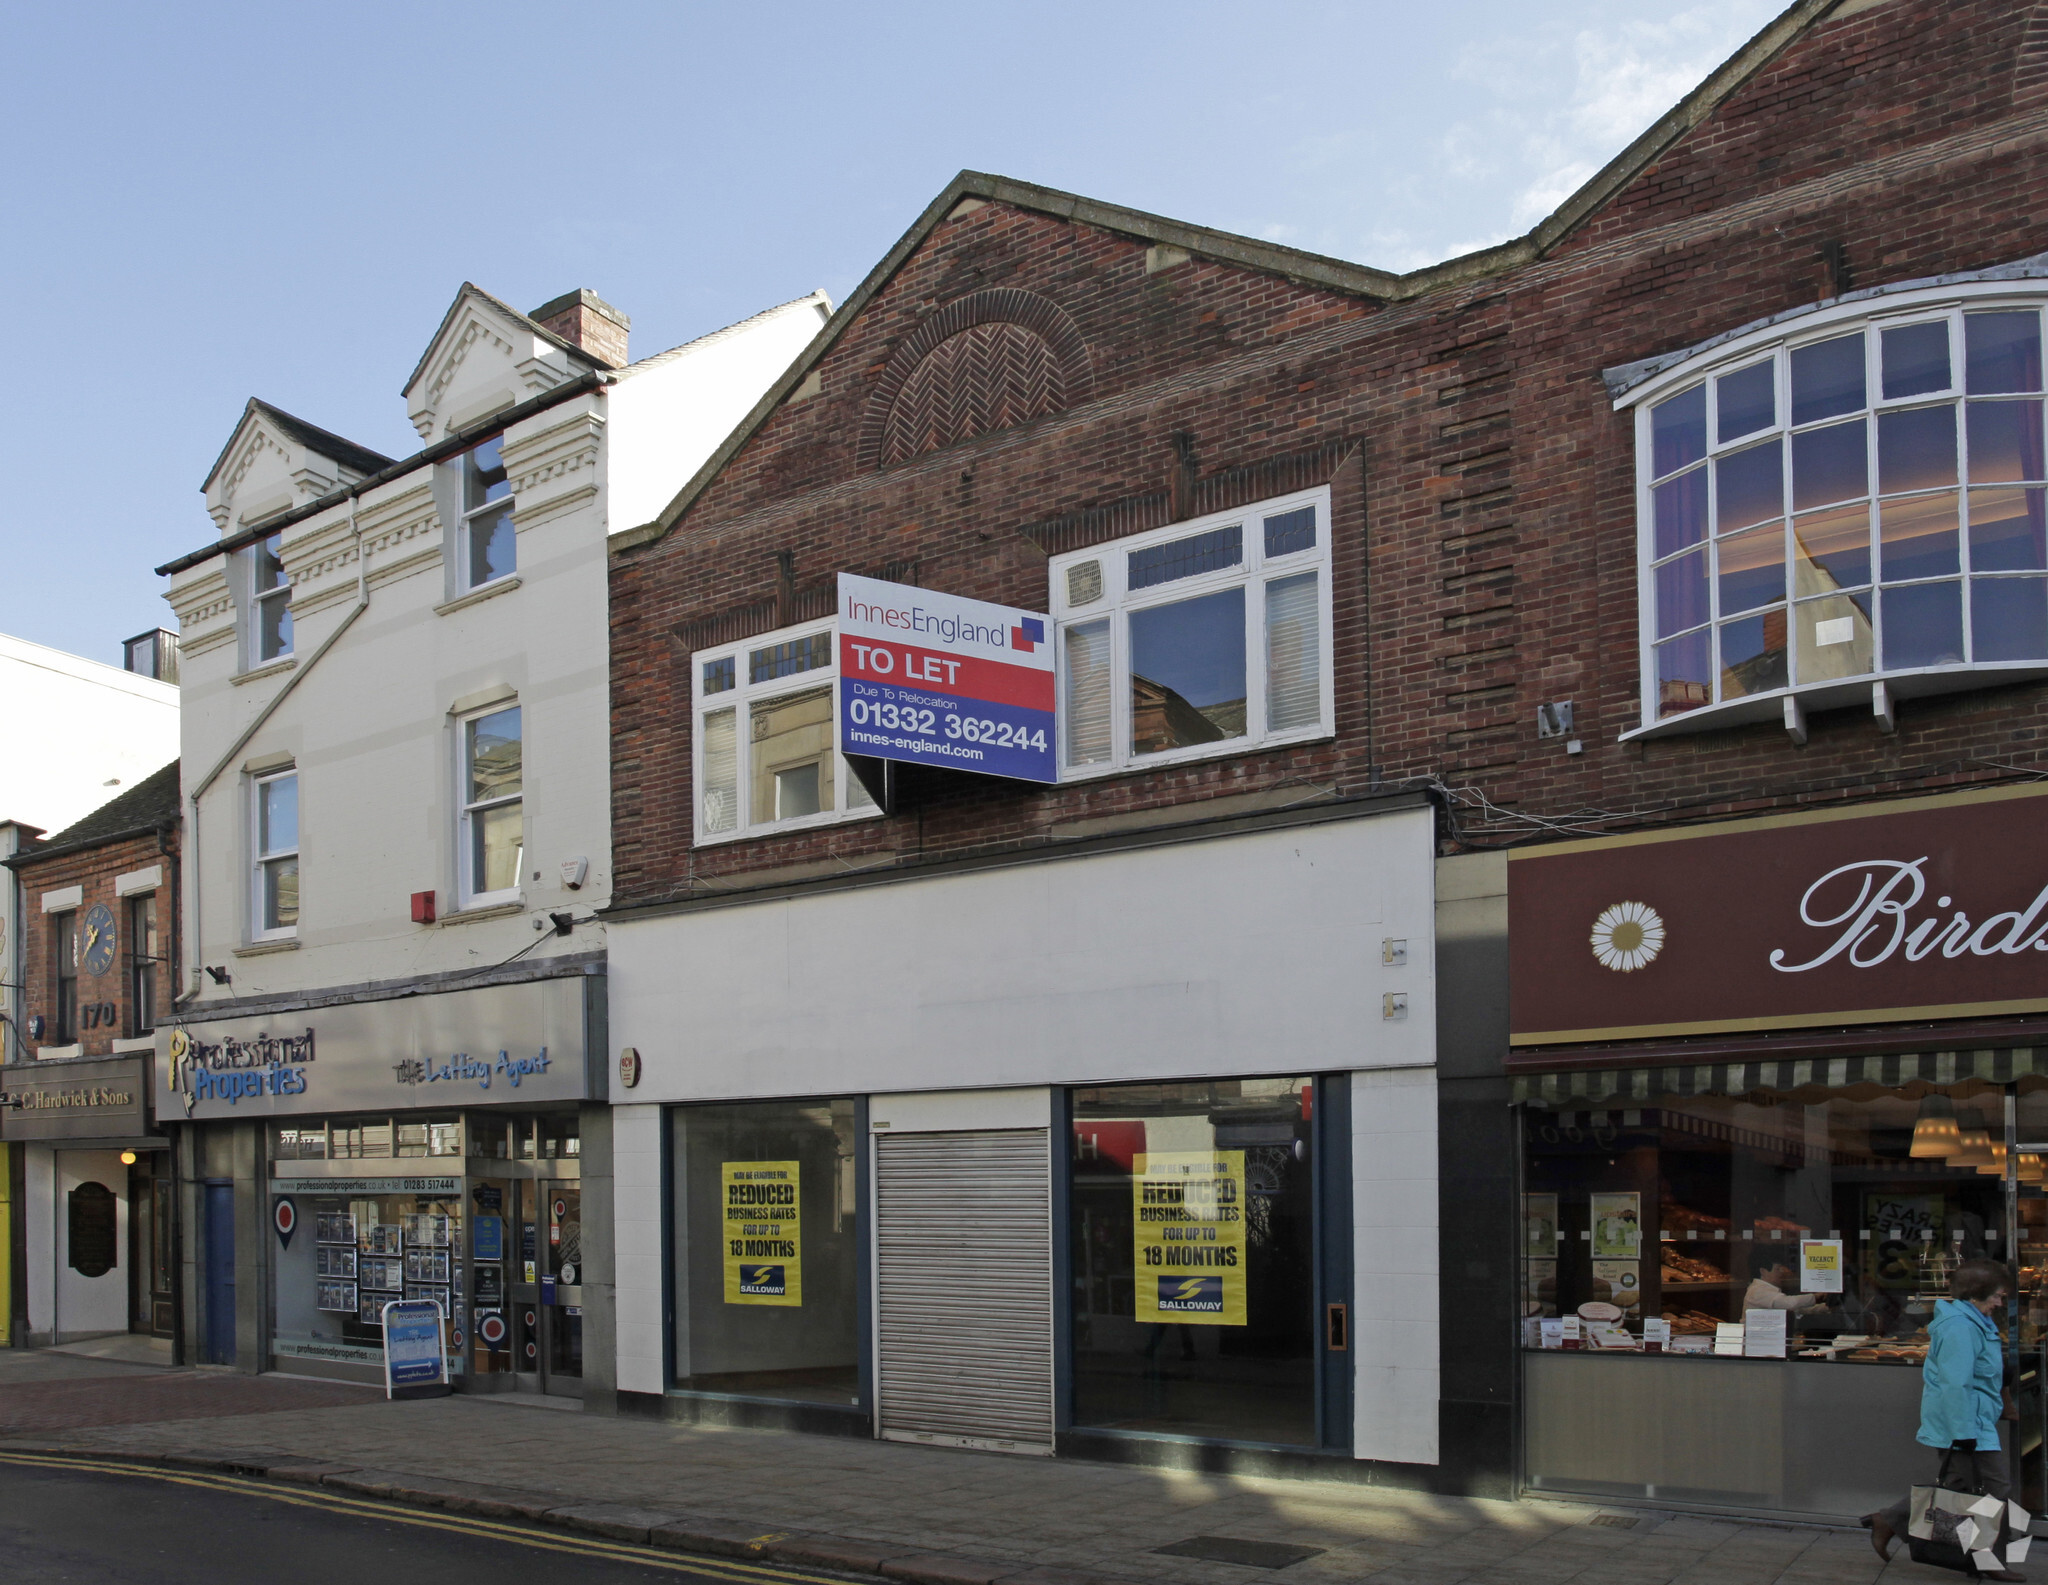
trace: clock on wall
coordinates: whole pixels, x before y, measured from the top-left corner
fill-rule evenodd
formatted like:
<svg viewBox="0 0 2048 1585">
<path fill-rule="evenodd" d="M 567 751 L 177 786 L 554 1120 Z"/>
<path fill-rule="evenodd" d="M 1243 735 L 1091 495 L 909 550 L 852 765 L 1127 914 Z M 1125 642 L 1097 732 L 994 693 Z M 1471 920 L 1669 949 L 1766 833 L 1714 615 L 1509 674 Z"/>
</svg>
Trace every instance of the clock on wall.
<svg viewBox="0 0 2048 1585">
<path fill-rule="evenodd" d="M 80 950 L 84 968 L 95 976 L 104 975 L 112 968 L 116 954 L 116 935 L 114 915 L 104 903 L 94 905 L 84 916 L 81 926 Z"/>
</svg>

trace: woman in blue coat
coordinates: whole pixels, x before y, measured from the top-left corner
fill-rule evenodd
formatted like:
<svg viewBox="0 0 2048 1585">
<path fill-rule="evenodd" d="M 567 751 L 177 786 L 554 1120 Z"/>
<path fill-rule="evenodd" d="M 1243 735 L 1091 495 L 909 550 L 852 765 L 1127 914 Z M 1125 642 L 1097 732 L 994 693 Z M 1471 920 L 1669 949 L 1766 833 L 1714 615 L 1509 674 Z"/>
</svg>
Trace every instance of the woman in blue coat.
<svg viewBox="0 0 2048 1585">
<path fill-rule="evenodd" d="M 2004 1400 L 2004 1350 L 1991 1316 L 2006 1304 L 2012 1283 L 2006 1268 L 1986 1259 L 1960 1265 L 1951 1282 L 1951 1298 L 1939 1301 L 1928 1327 L 1929 1347 L 1923 1371 L 1921 1423 L 1916 1438 L 1922 1445 L 1943 1451 L 1949 1490 L 1979 1490 L 2004 1502 L 2010 1497 L 2009 1464 L 1998 1435 Z M 1864 1518 L 1879 1556 L 1889 1560 L 1891 1542 L 1908 1527 L 1910 1498 Z M 2000 1561 L 2000 1570 L 1978 1574 L 1978 1578 L 2020 1582 L 2024 1576 L 2004 1566 L 2003 1545 L 1991 1549 Z"/>
</svg>

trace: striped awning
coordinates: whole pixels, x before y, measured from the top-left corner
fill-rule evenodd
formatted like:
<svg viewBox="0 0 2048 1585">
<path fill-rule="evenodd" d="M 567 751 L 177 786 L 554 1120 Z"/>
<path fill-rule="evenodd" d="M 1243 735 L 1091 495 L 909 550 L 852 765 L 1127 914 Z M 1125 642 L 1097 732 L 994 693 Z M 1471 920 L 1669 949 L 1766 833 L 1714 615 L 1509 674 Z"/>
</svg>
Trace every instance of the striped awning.
<svg viewBox="0 0 2048 1585">
<path fill-rule="evenodd" d="M 1859 1056 L 1594 1069 L 1517 1075 L 1512 1082 L 1515 1102 L 1549 1107 L 1632 1103 L 1671 1098 L 1765 1094 L 1813 1103 L 1831 1094 L 1867 1095 L 1914 1085 L 1949 1086 L 1976 1081 L 2001 1085 L 2029 1078 L 2048 1078 L 2048 1047 L 2015 1047 Z"/>
</svg>

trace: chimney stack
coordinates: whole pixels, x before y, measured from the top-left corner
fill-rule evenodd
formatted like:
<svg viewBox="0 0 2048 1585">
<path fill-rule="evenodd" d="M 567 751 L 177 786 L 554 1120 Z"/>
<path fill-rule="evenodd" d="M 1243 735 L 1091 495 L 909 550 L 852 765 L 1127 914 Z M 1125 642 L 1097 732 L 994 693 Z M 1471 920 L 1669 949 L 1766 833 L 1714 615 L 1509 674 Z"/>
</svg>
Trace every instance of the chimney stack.
<svg viewBox="0 0 2048 1585">
<path fill-rule="evenodd" d="M 628 361 L 629 318 L 587 289 L 579 289 L 550 300 L 528 316 L 550 331 L 612 368 L 624 367 Z"/>
</svg>

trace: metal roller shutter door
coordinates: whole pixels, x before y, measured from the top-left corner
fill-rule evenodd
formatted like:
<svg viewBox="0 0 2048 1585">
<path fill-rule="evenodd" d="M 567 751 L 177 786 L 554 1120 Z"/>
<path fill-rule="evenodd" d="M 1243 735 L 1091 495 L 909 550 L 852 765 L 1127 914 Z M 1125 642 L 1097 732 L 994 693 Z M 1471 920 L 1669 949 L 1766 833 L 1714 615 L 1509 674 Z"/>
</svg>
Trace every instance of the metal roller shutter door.
<svg viewBox="0 0 2048 1585">
<path fill-rule="evenodd" d="M 877 1135 L 877 1330 L 880 1434 L 886 1438 L 1040 1454 L 1052 1452 L 1053 1416 L 1049 1140 L 1045 1129 Z"/>
</svg>

